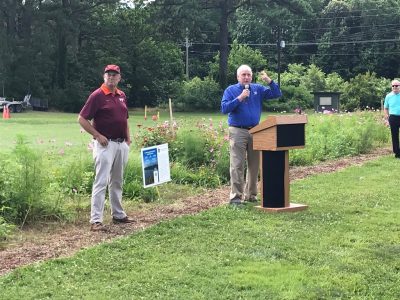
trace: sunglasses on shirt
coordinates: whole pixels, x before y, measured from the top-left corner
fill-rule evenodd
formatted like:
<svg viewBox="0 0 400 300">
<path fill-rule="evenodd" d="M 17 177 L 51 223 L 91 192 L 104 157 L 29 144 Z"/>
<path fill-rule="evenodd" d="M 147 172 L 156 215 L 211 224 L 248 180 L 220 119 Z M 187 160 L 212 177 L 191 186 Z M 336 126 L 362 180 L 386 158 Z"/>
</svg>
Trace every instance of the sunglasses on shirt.
<svg viewBox="0 0 400 300">
<path fill-rule="evenodd" d="M 392 87 L 399 87 L 400 85 L 392 85 Z"/>
</svg>

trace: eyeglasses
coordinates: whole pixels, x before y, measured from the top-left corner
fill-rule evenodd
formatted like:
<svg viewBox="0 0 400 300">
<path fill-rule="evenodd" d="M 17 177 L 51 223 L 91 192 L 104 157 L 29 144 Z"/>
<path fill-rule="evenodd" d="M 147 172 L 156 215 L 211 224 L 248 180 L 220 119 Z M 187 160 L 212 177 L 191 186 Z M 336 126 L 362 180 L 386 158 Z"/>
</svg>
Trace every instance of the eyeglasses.
<svg viewBox="0 0 400 300">
<path fill-rule="evenodd" d="M 399 87 L 400 85 L 392 85 L 392 87 Z"/>
</svg>

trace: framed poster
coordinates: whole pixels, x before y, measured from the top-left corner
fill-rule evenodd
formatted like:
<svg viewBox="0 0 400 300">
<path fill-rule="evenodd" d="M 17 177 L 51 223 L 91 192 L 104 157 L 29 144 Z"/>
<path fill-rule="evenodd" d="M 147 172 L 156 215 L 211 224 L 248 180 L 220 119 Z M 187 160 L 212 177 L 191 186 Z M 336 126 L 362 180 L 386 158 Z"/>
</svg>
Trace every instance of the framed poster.
<svg viewBox="0 0 400 300">
<path fill-rule="evenodd" d="M 142 166 L 143 174 L 143 183 L 145 188 L 155 186 L 167 182 L 171 180 L 170 175 L 169 155 L 168 148 L 168 144 L 159 145 L 145 148 L 141 149 Z"/>
</svg>

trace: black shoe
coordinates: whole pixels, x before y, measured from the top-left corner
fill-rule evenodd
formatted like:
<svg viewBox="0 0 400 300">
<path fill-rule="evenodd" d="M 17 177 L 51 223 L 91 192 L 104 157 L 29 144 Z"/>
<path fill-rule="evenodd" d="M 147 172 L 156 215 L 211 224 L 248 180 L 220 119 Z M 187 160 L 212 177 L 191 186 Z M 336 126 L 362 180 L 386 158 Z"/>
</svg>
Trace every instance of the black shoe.
<svg viewBox="0 0 400 300">
<path fill-rule="evenodd" d="M 251 197 L 248 199 L 244 201 L 251 203 L 255 203 L 258 202 L 258 199 L 255 197 Z"/>
<path fill-rule="evenodd" d="M 233 198 L 235 199 L 231 199 L 229 203 L 231 205 L 238 205 L 242 204 L 241 200 L 238 198 Z"/>
<path fill-rule="evenodd" d="M 124 224 L 130 223 L 134 223 L 135 221 L 135 220 L 127 216 L 121 219 L 115 218 L 113 216 L 112 222 L 115 224 L 121 224 L 126 223 Z"/>
</svg>

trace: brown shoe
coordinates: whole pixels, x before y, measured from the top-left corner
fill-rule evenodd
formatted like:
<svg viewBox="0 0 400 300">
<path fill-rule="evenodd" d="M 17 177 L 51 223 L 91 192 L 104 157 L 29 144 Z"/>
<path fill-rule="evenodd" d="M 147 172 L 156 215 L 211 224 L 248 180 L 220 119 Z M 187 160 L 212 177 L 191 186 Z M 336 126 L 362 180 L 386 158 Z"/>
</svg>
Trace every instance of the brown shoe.
<svg viewBox="0 0 400 300">
<path fill-rule="evenodd" d="M 121 219 L 115 218 L 113 216 L 112 222 L 115 224 L 130 223 L 134 223 L 135 221 L 135 220 L 127 216 Z"/>
<path fill-rule="evenodd" d="M 100 222 L 96 222 L 92 224 L 91 223 L 91 227 L 90 230 L 96 232 L 105 232 L 109 230 Z"/>
</svg>

